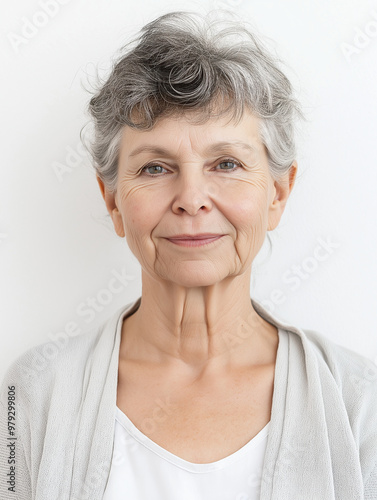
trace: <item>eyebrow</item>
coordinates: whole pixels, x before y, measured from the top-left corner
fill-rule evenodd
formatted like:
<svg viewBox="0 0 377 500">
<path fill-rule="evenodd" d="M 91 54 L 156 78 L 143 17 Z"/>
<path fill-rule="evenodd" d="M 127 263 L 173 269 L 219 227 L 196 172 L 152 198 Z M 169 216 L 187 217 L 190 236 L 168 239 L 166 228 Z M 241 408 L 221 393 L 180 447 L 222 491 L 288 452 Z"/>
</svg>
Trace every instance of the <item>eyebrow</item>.
<svg viewBox="0 0 377 500">
<path fill-rule="evenodd" d="M 211 145 L 205 150 L 205 154 L 209 154 L 217 152 L 219 150 L 224 150 L 230 147 L 238 147 L 246 150 L 249 152 L 254 153 L 257 151 L 255 147 L 250 144 L 240 141 L 221 141 Z M 170 156 L 174 156 L 167 150 L 163 148 L 158 146 L 147 145 L 142 145 L 134 149 L 129 155 L 129 157 L 133 157 L 138 155 L 142 153 L 152 153 L 160 155 Z"/>
</svg>

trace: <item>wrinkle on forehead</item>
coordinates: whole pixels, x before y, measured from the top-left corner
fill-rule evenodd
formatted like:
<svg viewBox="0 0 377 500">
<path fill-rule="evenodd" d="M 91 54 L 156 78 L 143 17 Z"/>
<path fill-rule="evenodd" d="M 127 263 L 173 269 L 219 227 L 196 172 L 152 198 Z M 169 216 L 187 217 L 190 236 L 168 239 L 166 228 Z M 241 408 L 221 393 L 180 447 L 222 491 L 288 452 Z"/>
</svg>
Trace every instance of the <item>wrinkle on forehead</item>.
<svg viewBox="0 0 377 500">
<path fill-rule="evenodd" d="M 258 151 L 262 150 L 266 152 L 263 144 L 260 138 L 259 127 L 260 120 L 249 112 L 245 112 L 241 120 L 236 123 L 233 121 L 225 121 L 224 117 L 216 118 L 211 118 L 204 124 L 194 124 L 184 116 L 172 116 L 160 118 L 152 129 L 146 130 L 138 130 L 126 126 L 123 131 L 121 143 L 123 152 L 125 156 L 132 157 L 136 148 L 130 148 L 136 143 L 149 147 L 162 148 L 164 143 L 171 156 L 179 156 L 179 153 L 186 150 L 192 154 L 204 156 L 206 149 L 211 148 L 211 143 L 225 142 L 233 142 L 239 140 L 239 132 L 244 138 L 244 142 L 248 143 L 250 147 Z M 172 141 L 168 141 L 166 135 L 172 135 Z M 184 131 L 182 136 L 177 137 L 178 131 Z M 193 142 L 198 144 L 196 149 Z M 203 152 L 198 151 L 202 146 Z"/>
</svg>

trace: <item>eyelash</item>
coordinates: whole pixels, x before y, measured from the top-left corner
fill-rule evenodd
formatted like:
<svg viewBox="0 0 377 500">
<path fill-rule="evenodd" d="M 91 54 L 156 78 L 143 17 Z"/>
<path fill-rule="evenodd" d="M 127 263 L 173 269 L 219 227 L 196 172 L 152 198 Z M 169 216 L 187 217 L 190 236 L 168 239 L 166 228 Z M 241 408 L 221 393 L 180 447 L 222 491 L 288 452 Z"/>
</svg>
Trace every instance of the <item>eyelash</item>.
<svg viewBox="0 0 377 500">
<path fill-rule="evenodd" d="M 222 160 L 217 164 L 217 166 L 223 163 L 233 163 L 237 167 L 231 170 L 223 170 L 223 172 L 227 172 L 232 173 L 238 169 L 240 167 L 242 167 L 242 164 L 238 161 L 231 158 L 227 158 Z M 164 168 L 164 167 L 156 162 L 151 162 L 143 167 L 140 171 L 140 173 L 144 173 L 148 176 L 153 177 L 161 176 L 167 174 L 157 174 L 155 175 L 146 173 L 146 169 L 150 168 L 151 167 L 159 167 Z"/>
</svg>

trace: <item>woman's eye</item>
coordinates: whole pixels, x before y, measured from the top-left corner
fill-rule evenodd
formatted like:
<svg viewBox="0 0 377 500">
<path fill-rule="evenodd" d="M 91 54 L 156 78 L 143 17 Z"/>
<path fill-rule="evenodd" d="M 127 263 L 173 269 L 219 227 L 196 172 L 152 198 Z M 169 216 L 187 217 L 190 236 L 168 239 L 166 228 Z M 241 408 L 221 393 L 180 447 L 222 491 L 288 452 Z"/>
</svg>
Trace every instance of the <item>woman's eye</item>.
<svg viewBox="0 0 377 500">
<path fill-rule="evenodd" d="M 240 163 L 234 160 L 228 159 L 220 162 L 218 165 L 219 166 L 225 165 L 226 168 L 220 168 L 220 170 L 231 171 L 233 171 L 237 169 L 240 165 Z M 231 167 L 233 166 L 234 168 Z"/>
<path fill-rule="evenodd" d="M 161 165 L 155 164 L 149 164 L 151 165 L 146 165 L 146 166 L 142 168 L 141 172 L 146 172 L 147 174 L 148 175 L 153 176 L 154 174 L 158 174 L 162 173 L 162 170 L 166 170 Z M 148 172 L 146 171 L 150 169 L 159 169 L 156 171 L 150 171 Z"/>
<path fill-rule="evenodd" d="M 155 176 L 159 174 L 163 174 L 168 171 L 160 165 L 156 164 L 145 165 L 141 170 L 141 173 L 145 173 L 150 176 Z M 234 160 L 230 159 L 226 159 L 218 163 L 216 167 L 222 167 L 219 170 L 231 172 L 235 170 L 242 165 Z"/>
</svg>

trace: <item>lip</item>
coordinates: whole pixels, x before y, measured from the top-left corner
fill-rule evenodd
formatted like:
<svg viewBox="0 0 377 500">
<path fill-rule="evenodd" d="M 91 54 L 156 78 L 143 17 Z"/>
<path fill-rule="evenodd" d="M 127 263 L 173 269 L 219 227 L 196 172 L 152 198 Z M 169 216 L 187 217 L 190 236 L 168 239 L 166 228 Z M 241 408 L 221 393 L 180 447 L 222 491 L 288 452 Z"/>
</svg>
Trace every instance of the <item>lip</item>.
<svg viewBox="0 0 377 500">
<path fill-rule="evenodd" d="M 191 234 L 193 235 L 187 234 L 181 234 L 170 237 L 167 238 L 169 239 L 183 239 L 187 240 L 190 239 L 205 239 L 222 236 L 221 234 L 213 233 L 199 233 L 197 234 Z"/>
<path fill-rule="evenodd" d="M 194 247 L 206 245 L 213 242 L 218 240 L 223 236 L 222 234 L 205 233 L 201 234 L 191 235 L 185 234 L 179 235 L 169 238 L 165 238 L 178 246 Z"/>
</svg>

